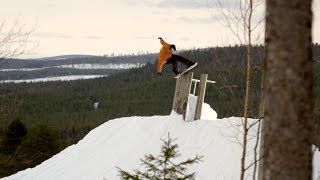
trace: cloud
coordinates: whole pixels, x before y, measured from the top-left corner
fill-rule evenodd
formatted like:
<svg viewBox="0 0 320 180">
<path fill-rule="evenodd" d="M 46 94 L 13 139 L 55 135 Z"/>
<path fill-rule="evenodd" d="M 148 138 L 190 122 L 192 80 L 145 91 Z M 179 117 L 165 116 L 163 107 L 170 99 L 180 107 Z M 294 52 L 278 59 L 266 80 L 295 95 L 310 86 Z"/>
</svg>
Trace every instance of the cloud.
<svg viewBox="0 0 320 180">
<path fill-rule="evenodd" d="M 69 39 L 77 39 L 81 38 L 81 39 L 98 40 L 102 39 L 105 37 L 93 35 L 78 35 L 78 36 L 71 34 L 56 32 L 37 32 L 32 34 L 32 36 L 36 37 L 47 38 L 52 38 Z"/>
<path fill-rule="evenodd" d="M 69 34 L 64 33 L 52 32 L 35 32 L 37 33 L 32 33 L 32 36 L 46 38 L 56 38 L 69 39 L 74 38 L 74 36 Z"/>
<path fill-rule="evenodd" d="M 164 8 L 192 8 L 190 9 L 199 8 L 206 8 L 208 7 L 206 1 L 202 0 L 161 0 L 157 5 L 157 7 Z"/>
<path fill-rule="evenodd" d="M 179 38 L 178 39 L 178 40 L 183 41 L 190 41 L 192 39 L 189 37 L 184 36 Z"/>
<path fill-rule="evenodd" d="M 150 7 L 163 9 L 167 8 L 184 9 L 215 9 L 219 8 L 228 9 L 238 9 L 239 7 L 239 1 L 231 0 L 219 0 L 221 1 L 215 0 L 157 0 L 159 1 L 151 0 L 127 0 L 122 2 L 131 7 L 137 6 L 135 7 Z"/>
<path fill-rule="evenodd" d="M 140 35 L 135 37 L 137 38 L 135 39 L 148 40 L 152 39 L 156 39 L 159 38 L 155 35 Z"/>
<path fill-rule="evenodd" d="M 47 8 L 54 8 L 58 5 L 57 4 L 53 3 L 49 3 L 44 6 Z"/>
<path fill-rule="evenodd" d="M 222 18 L 223 20 L 223 16 L 217 15 L 213 15 L 215 16 L 202 16 L 204 17 L 198 16 L 190 16 L 192 17 L 185 16 L 181 16 L 176 18 L 176 21 L 179 22 L 190 24 L 211 24 L 221 20 Z"/>
<path fill-rule="evenodd" d="M 158 1 L 150 0 L 128 0 L 124 2 L 130 6 L 142 6 L 147 7 L 166 8 L 192 8 L 190 9 L 199 8 L 207 8 L 207 0 L 162 0 Z"/>
<path fill-rule="evenodd" d="M 132 7 L 133 6 L 141 6 L 148 7 L 152 7 L 156 6 L 157 3 L 153 2 L 155 1 L 149 0 L 128 0 L 124 1 L 120 1 L 123 3 L 128 6 Z"/>
<path fill-rule="evenodd" d="M 209 9 L 218 9 L 216 8 L 221 9 L 219 8 L 228 9 L 238 9 L 240 5 L 239 2 L 240 1 L 230 0 L 223 0 L 217 1 L 219 0 L 215 0 L 211 1 L 207 1 L 207 3 L 206 4 Z"/>
<path fill-rule="evenodd" d="M 57 7 L 57 1 L 55 0 L 48 0 L 44 2 L 46 4 L 42 5 L 46 8 L 53 8 Z"/>
<path fill-rule="evenodd" d="M 238 9 L 239 7 L 239 1 L 231 0 L 219 0 L 221 1 L 215 0 L 156 0 L 158 1 L 152 0 L 127 0 L 121 2 L 130 7 L 150 7 L 163 9 L 167 8 L 184 9 L 215 9 L 219 8 L 230 9 Z"/>
<path fill-rule="evenodd" d="M 101 36 L 90 35 L 88 36 L 83 36 L 84 39 L 97 40 L 103 39 L 103 37 Z"/>
</svg>

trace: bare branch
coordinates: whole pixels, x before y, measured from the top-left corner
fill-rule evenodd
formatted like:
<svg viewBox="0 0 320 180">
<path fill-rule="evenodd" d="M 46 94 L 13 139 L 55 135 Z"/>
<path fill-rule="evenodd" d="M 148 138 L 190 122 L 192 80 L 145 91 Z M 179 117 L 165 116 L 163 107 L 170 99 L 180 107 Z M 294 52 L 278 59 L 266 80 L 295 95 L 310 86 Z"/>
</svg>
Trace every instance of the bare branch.
<svg viewBox="0 0 320 180">
<path fill-rule="evenodd" d="M 255 164 L 261 160 L 264 156 L 261 156 L 260 158 L 255 161 L 247 167 L 244 169 L 247 170 Z"/>
<path fill-rule="evenodd" d="M 252 124 L 250 124 L 250 127 L 249 125 L 248 130 L 252 127 L 257 123 L 261 121 L 263 118 L 262 116 L 261 118 L 260 118 Z"/>
<path fill-rule="evenodd" d="M 6 22 L 7 21 L 2 21 L 0 24 L 0 66 L 8 60 L 19 56 L 32 53 L 38 45 L 38 43 L 30 40 L 30 35 L 35 31 L 36 27 L 35 25 L 30 28 L 27 28 L 26 24 L 21 24 L 18 19 L 11 25 Z"/>
<path fill-rule="evenodd" d="M 254 1 L 254 0 L 237 0 L 238 10 L 232 9 L 228 9 L 224 8 L 221 0 L 216 0 L 218 9 L 221 13 L 224 18 L 226 26 L 230 29 L 231 33 L 235 35 L 238 39 L 242 45 L 243 40 L 247 46 L 247 70 L 246 93 L 244 107 L 244 117 L 241 121 L 243 129 L 242 131 L 243 139 L 242 137 L 243 142 L 238 144 L 242 144 L 242 148 L 241 169 L 240 179 L 243 180 L 246 170 L 245 165 L 247 146 L 247 141 L 250 140 L 250 136 L 249 131 L 255 124 L 259 122 L 259 126 L 262 118 L 252 124 L 249 125 L 248 118 L 250 111 L 250 106 L 249 102 L 250 102 L 249 98 L 251 93 L 252 69 L 252 34 L 254 30 L 256 30 L 265 18 L 258 19 L 256 25 L 253 18 L 254 11 L 263 3 L 259 0 Z M 234 128 L 239 132 L 242 132 L 238 128 Z M 229 85 L 230 92 L 234 92 L 233 91 Z M 225 85 L 229 83 L 226 81 Z M 257 134 L 257 140 L 259 137 Z M 237 137 L 236 140 L 240 140 Z"/>
<path fill-rule="evenodd" d="M 262 116 L 259 121 L 258 119 L 259 124 L 258 122 L 258 130 L 256 134 L 256 141 L 254 149 L 254 161 L 257 162 L 257 156 L 258 146 L 261 134 L 260 131 L 261 126 L 261 122 Z M 253 180 L 255 179 L 257 170 L 257 163 L 254 163 L 253 178 Z"/>
</svg>

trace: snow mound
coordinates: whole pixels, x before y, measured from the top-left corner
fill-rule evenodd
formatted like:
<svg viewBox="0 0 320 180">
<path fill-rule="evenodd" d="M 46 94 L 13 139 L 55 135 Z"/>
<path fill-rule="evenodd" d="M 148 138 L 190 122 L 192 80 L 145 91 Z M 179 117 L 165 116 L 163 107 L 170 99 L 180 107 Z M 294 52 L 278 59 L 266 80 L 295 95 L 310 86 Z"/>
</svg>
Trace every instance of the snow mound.
<svg viewBox="0 0 320 180">
<path fill-rule="evenodd" d="M 195 116 L 195 112 L 197 100 L 197 96 L 191 95 L 190 93 L 188 101 L 188 107 L 187 112 L 186 121 L 193 121 Z M 217 113 L 211 108 L 209 104 L 205 103 L 203 103 L 202 107 L 201 120 L 217 120 Z"/>
<path fill-rule="evenodd" d="M 141 159 L 147 154 L 159 154 L 162 143 L 161 139 L 166 139 L 168 134 L 174 139 L 179 146 L 178 150 L 182 156 L 177 161 L 193 157 L 198 154 L 204 156 L 204 161 L 189 168 L 189 172 L 196 172 L 196 179 L 206 180 L 207 179 L 239 179 L 240 172 L 241 146 L 238 142 L 242 139 L 242 118 L 233 117 L 221 119 L 217 119 L 215 111 L 211 109 L 209 105 L 204 105 L 203 112 L 201 118 L 208 119 L 215 121 L 207 121 L 203 120 L 193 121 L 184 121 L 181 116 L 174 112 L 167 116 L 137 117 L 128 117 L 111 120 L 103 124 L 91 131 L 80 141 L 76 144 L 71 146 L 34 168 L 30 168 L 3 179 L 8 180 L 39 180 L 74 179 L 83 180 L 88 179 L 92 180 L 113 179 L 111 180 L 119 179 L 117 167 L 131 172 L 135 169 L 141 169 Z M 252 130 L 249 135 L 246 166 L 250 165 L 253 161 L 253 151 L 256 139 L 256 126 L 253 126 Z M 320 161 L 320 153 L 316 150 L 314 158 L 314 180 L 320 175 L 319 159 Z M 246 173 L 246 179 L 252 179 L 253 168 L 249 168 Z M 191 97 L 189 101 L 195 101 L 196 97 Z M 249 119 L 249 123 L 253 123 L 257 120 Z M 190 102 L 189 110 L 193 108 L 192 102 Z"/>
<path fill-rule="evenodd" d="M 117 167 L 131 171 L 140 167 L 140 158 L 143 158 L 145 154 L 159 154 L 162 143 L 160 139 L 166 139 L 169 132 L 172 138 L 177 138 L 176 142 L 179 146 L 179 150 L 182 155 L 181 160 L 192 157 L 198 154 L 204 156 L 204 162 L 191 167 L 189 171 L 197 172 L 197 179 L 212 179 L 209 177 L 214 177 L 217 179 L 238 179 L 241 149 L 238 144 L 230 143 L 226 137 L 230 132 L 222 132 L 228 129 L 229 123 L 235 122 L 240 119 L 235 118 L 216 121 L 199 121 L 187 122 L 183 121 L 181 116 L 175 114 L 168 116 L 138 117 L 129 117 L 112 120 L 105 123 L 93 130 L 83 139 L 76 144 L 69 147 L 53 157 L 32 169 L 27 169 L 4 179 L 34 179 L 32 180 L 53 179 L 119 179 L 118 174 Z"/>
</svg>

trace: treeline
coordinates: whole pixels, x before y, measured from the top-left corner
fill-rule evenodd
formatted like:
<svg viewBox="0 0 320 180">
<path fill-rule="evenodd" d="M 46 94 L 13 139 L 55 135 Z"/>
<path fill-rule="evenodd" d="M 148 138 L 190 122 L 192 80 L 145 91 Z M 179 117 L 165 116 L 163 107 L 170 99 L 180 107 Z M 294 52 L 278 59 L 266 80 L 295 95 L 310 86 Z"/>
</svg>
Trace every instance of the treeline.
<svg viewBox="0 0 320 180">
<path fill-rule="evenodd" d="M 117 64 L 117 65 L 129 63 L 132 64 L 144 64 L 147 62 L 153 62 L 157 59 L 155 54 L 142 54 L 140 55 L 134 55 L 110 56 L 95 56 L 74 58 L 61 60 L 21 60 L 17 59 L 9 60 L 2 60 L 0 68 L 0 80 L 10 80 L 29 79 L 50 77 L 57 76 L 83 75 L 109 75 L 114 73 L 123 71 L 123 69 L 78 69 L 72 68 L 73 65 L 88 64 L 99 64 L 104 65 Z M 9 71 L 1 71 L 1 69 L 23 69 L 21 68 L 27 69 L 38 68 L 42 68 L 44 69 L 32 70 L 27 70 L 23 71 L 19 70 Z M 57 66 L 61 66 L 66 65 L 72 66 L 69 68 L 57 68 Z"/>
<path fill-rule="evenodd" d="M 24 123 L 23 123 L 18 119 L 14 119 L 10 124 L 2 137 L 0 145 L 0 177 L 7 176 L 20 170 L 35 166 L 59 152 L 69 144 L 65 141 L 60 139 L 59 136 L 58 131 L 48 126 L 43 124 L 39 124 L 33 127 L 34 128 L 27 129 Z"/>
<path fill-rule="evenodd" d="M 37 60 L 27 59 L 23 60 L 19 59 L 7 60 L 1 60 L 6 62 L 2 63 L 0 68 L 3 69 L 9 69 L 30 68 L 37 68 L 48 67 L 64 65 L 83 64 L 91 64 L 95 63 L 99 64 L 118 63 L 145 63 L 149 61 L 155 61 L 156 59 L 156 54 L 143 54 L 139 55 L 132 55 L 110 56 L 96 56 L 82 57 L 59 60 L 49 60 L 51 59 L 43 60 Z"/>
<path fill-rule="evenodd" d="M 77 69 L 51 68 L 46 68 L 46 69 L 34 71 L 0 71 L 0 80 L 15 80 L 32 79 L 39 78 L 54 77 L 58 76 L 87 75 L 109 75 L 114 73 L 123 71 L 123 69 Z"/>
<path fill-rule="evenodd" d="M 7 111 L 0 114 L 6 124 L 0 124 L 3 130 L 13 118 L 18 116 L 26 123 L 27 127 L 31 127 L 40 122 L 53 126 L 60 130 L 64 138 L 70 138 L 76 141 L 83 137 L 89 130 L 110 119 L 126 116 L 141 115 L 167 114 L 170 110 L 171 106 L 175 82 L 173 78 L 165 77 L 162 78 L 154 76 L 154 69 L 150 70 L 150 74 L 146 73 L 148 68 L 154 68 L 153 64 L 149 63 L 144 67 L 140 69 L 133 69 L 123 73 L 104 78 L 76 81 L 38 83 L 30 84 L 26 83 L 18 84 L 7 84 L 3 86 L 5 94 L 1 96 L 1 101 L 6 107 Z M 94 111 L 93 104 L 96 99 L 100 102 L 98 109 Z"/>
<path fill-rule="evenodd" d="M 9 125 L 14 119 L 18 118 L 26 125 L 27 129 L 31 129 L 35 127 L 39 124 L 44 124 L 57 130 L 59 134 L 59 138 L 71 143 L 75 143 L 84 136 L 92 129 L 109 120 L 120 117 L 133 116 L 141 116 L 164 115 L 170 114 L 172 106 L 175 84 L 175 80 L 173 77 L 171 65 L 165 65 L 161 76 L 156 75 L 157 62 L 151 61 L 141 68 L 132 69 L 110 75 L 104 78 L 85 80 L 62 82 L 58 82 L 10 84 L 2 84 L 0 89 L 0 101 L 1 105 L 0 114 L 1 121 L 0 128 L 0 136 L 4 137 Z M 197 61 L 199 64 L 194 70 L 194 78 L 199 79 L 201 73 L 206 73 L 209 75 L 207 79 L 216 81 L 216 84 L 208 84 L 206 93 L 205 102 L 211 105 L 212 108 L 217 111 L 219 117 L 238 116 L 243 116 L 243 109 L 245 92 L 246 70 L 246 46 L 233 46 L 231 47 L 222 47 L 198 49 L 194 49 L 180 52 L 181 55 L 189 59 Z M 261 68 L 261 64 L 263 57 L 263 46 L 255 46 L 253 49 L 253 72 L 251 104 L 250 117 L 257 118 L 260 100 Z M 315 119 L 319 121 L 320 113 L 320 45 L 314 44 L 315 70 L 315 84 L 316 104 Z M 99 107 L 95 110 L 92 103 L 99 101 Z"/>
</svg>

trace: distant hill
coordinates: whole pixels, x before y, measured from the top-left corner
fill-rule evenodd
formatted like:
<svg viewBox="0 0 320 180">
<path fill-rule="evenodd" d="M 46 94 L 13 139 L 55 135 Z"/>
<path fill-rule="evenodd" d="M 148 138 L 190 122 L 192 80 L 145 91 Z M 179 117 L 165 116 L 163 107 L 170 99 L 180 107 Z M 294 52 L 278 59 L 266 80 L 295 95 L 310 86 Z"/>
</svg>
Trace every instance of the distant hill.
<svg viewBox="0 0 320 180">
<path fill-rule="evenodd" d="M 84 55 L 78 54 L 75 54 L 71 55 L 62 55 L 49 57 L 37 58 L 33 58 L 28 60 L 41 60 L 45 61 L 52 60 L 60 60 L 73 59 L 84 58 L 93 57 L 97 57 L 94 55 Z"/>
<path fill-rule="evenodd" d="M 126 69 L 140 67 L 149 62 L 153 62 L 157 59 L 155 54 L 144 54 L 142 55 L 138 55 L 112 56 L 102 56 L 80 55 L 69 55 L 49 57 L 37 59 L 16 59 L 8 60 L 1 64 L 0 69 L 0 80 L 15 80 L 30 79 L 63 76 L 88 75 L 110 75 L 116 72 Z"/>
</svg>

